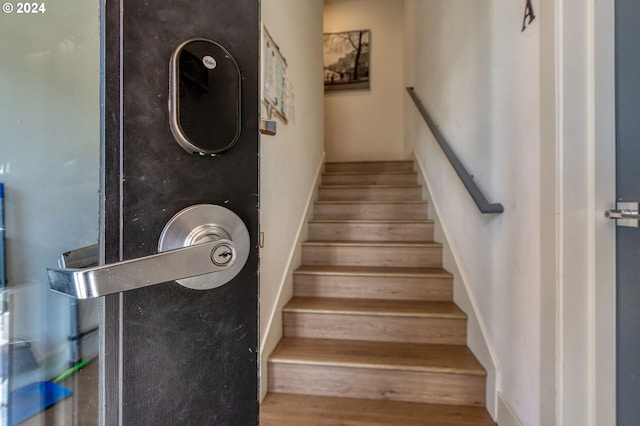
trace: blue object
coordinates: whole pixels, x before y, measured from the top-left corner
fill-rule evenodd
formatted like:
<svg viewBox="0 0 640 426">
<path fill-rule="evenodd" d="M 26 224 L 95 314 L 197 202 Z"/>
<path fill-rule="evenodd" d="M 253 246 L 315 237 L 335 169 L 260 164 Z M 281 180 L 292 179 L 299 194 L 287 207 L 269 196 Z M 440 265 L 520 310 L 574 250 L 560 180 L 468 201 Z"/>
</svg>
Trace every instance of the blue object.
<svg viewBox="0 0 640 426">
<path fill-rule="evenodd" d="M 53 382 L 37 382 L 15 390 L 10 394 L 9 407 L 10 426 L 16 425 L 59 402 L 73 394 L 71 390 Z"/>
</svg>

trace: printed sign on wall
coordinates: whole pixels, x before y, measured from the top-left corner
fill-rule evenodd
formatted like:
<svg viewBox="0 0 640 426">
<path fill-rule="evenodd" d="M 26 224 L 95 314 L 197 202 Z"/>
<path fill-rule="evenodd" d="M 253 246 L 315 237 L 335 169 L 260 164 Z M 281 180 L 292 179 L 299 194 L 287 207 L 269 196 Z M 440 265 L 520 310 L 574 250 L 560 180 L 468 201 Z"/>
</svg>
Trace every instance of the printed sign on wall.
<svg viewBox="0 0 640 426">
<path fill-rule="evenodd" d="M 262 42 L 262 100 L 267 109 L 267 114 L 270 118 L 273 111 L 286 123 L 290 114 L 290 99 L 288 87 L 287 73 L 287 62 L 281 53 L 279 48 L 265 27 L 263 25 Z"/>
</svg>

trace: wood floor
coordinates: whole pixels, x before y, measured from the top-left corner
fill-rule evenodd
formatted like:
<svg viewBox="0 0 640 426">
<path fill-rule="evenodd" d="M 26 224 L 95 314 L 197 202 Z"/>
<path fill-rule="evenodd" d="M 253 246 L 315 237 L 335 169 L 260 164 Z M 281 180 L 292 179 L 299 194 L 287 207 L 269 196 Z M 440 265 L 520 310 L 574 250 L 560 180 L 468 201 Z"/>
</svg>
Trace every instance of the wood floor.
<svg viewBox="0 0 640 426">
<path fill-rule="evenodd" d="M 466 315 L 453 302 L 451 274 L 442 268 L 442 246 L 433 241 L 433 222 L 427 219 L 427 211 L 412 161 L 383 162 L 327 163 L 309 229 L 309 240 L 302 245 L 302 265 L 294 274 L 294 298 L 283 308 L 284 336 L 268 360 L 268 393 L 261 406 L 260 421 L 261 426 L 390 425 L 495 425 L 485 408 L 486 372 L 466 345 Z"/>
</svg>

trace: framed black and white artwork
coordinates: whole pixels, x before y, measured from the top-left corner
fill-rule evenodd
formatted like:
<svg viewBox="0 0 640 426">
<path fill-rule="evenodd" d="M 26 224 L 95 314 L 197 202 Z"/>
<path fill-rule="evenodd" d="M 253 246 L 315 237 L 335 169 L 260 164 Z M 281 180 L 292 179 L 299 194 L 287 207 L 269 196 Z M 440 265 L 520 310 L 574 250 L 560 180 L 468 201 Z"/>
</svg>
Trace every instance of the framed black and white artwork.
<svg viewBox="0 0 640 426">
<path fill-rule="evenodd" d="M 333 33 L 325 33 L 323 45 L 324 61 L 324 83 L 325 91 L 342 90 L 368 90 L 370 86 L 370 60 L 371 38 L 370 30 L 357 30 Z"/>
</svg>

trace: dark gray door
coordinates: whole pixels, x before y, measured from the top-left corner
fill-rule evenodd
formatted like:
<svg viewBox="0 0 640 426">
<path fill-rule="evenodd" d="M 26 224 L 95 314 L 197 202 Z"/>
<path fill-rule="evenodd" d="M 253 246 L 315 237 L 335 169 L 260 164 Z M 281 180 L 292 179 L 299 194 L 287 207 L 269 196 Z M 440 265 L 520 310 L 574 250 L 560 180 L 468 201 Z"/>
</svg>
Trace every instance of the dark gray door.
<svg viewBox="0 0 640 426">
<path fill-rule="evenodd" d="M 637 23 L 637 19 L 640 15 L 640 3 L 635 0 L 617 0 L 616 5 L 616 84 L 617 150 L 616 166 L 617 170 L 617 201 L 640 201 L 640 110 L 640 27 Z M 640 228 L 617 227 L 617 411 L 618 425 L 637 425 L 640 417 Z"/>
<path fill-rule="evenodd" d="M 258 200 L 258 80 L 259 0 L 177 0 L 171 1 L 117 0 L 106 2 L 106 32 L 105 197 L 105 261 L 109 263 L 154 254 L 162 228 L 175 213 L 191 205 L 210 204 L 223 206 L 237 214 L 247 226 L 251 241 L 249 259 L 239 275 L 226 285 L 210 290 L 193 290 L 171 282 L 105 297 L 105 420 L 107 425 L 256 425 L 258 412 L 257 392 Z M 241 137 L 231 149 L 217 156 L 190 154 L 175 142 L 170 126 L 168 110 L 169 60 L 174 50 L 184 41 L 197 37 L 216 41 L 233 55 L 241 72 Z"/>
</svg>

